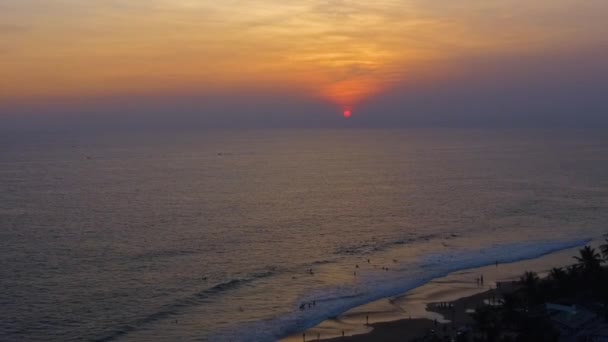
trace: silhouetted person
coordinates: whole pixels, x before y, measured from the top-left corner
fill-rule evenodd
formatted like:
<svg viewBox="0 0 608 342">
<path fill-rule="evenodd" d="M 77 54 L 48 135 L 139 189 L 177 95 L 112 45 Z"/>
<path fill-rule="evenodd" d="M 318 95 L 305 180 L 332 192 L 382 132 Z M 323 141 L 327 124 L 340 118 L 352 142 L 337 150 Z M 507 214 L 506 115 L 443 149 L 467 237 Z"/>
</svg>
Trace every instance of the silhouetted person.
<svg viewBox="0 0 608 342">
<path fill-rule="evenodd" d="M 366 315 L 366 325 L 370 324 L 369 323 L 369 317 L 370 316 Z"/>
</svg>

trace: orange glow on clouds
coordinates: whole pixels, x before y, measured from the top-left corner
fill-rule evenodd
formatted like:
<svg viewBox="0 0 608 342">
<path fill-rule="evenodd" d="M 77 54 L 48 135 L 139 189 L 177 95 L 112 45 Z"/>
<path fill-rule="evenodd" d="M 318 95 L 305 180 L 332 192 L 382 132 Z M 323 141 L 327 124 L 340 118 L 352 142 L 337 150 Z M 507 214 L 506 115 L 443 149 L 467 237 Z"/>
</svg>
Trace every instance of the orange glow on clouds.
<svg viewBox="0 0 608 342">
<path fill-rule="evenodd" d="M 276 0 L 245 1 L 169 0 L 94 1 L 69 0 L 42 2 L 35 0 L 3 0 L 0 11 L 0 101 L 53 96 L 72 97 L 91 95 L 202 92 L 236 89 L 294 89 L 344 107 L 354 106 L 397 83 L 422 81 L 442 77 L 453 61 L 470 58 L 519 54 L 573 46 L 573 42 L 602 40 L 606 30 L 600 13 L 606 13 L 608 2 L 601 1 L 547 0 L 531 1 L 517 0 L 459 2 L 448 0 L 425 1 L 411 0 L 280 1 Z"/>
</svg>

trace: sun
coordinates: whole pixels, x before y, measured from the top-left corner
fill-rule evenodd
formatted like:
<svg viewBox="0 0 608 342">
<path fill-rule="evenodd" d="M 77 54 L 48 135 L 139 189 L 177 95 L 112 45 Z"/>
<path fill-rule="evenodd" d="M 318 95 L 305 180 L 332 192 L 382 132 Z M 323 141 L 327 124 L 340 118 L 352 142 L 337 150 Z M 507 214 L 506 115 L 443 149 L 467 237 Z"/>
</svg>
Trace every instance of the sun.
<svg viewBox="0 0 608 342">
<path fill-rule="evenodd" d="M 343 114 L 344 118 L 348 119 L 349 118 L 352 116 L 352 111 L 350 110 L 344 110 Z"/>
</svg>

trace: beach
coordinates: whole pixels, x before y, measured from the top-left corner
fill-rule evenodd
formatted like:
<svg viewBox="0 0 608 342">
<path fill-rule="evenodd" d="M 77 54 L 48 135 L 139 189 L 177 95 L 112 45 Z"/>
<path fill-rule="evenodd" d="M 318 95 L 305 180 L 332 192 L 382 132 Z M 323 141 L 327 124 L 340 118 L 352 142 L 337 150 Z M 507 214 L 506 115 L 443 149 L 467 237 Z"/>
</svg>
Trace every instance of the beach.
<svg viewBox="0 0 608 342">
<path fill-rule="evenodd" d="M 499 295 L 498 291 L 509 292 L 525 271 L 534 271 L 541 277 L 546 276 L 553 267 L 565 267 L 575 263 L 573 256 L 577 255 L 580 247 L 566 249 L 537 258 L 502 264 L 495 264 L 454 272 L 444 277 L 437 278 L 423 285 L 398 296 L 382 299 L 350 310 L 339 316 L 325 321 L 315 327 L 282 340 L 287 342 L 323 340 L 336 341 L 410 341 L 423 337 L 431 332 L 455 334 L 457 330 L 473 323 L 470 313 L 477 307 L 492 303 Z M 603 241 L 595 240 L 588 244 L 596 247 Z M 483 284 L 479 281 L 483 275 Z"/>
</svg>

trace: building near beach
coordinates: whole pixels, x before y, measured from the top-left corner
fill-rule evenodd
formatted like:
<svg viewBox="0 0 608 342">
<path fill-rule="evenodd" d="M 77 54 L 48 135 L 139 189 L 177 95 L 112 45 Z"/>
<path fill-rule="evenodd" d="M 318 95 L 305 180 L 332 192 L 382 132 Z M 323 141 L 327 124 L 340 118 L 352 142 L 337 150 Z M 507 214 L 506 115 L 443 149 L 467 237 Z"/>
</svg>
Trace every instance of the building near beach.
<svg viewBox="0 0 608 342">
<path fill-rule="evenodd" d="M 608 342 L 608 325 L 594 312 L 574 305 L 570 306 L 562 305 L 551 303 L 546 303 L 546 310 L 552 322 L 558 329 L 561 335 L 560 341 L 594 341 Z"/>
</svg>

